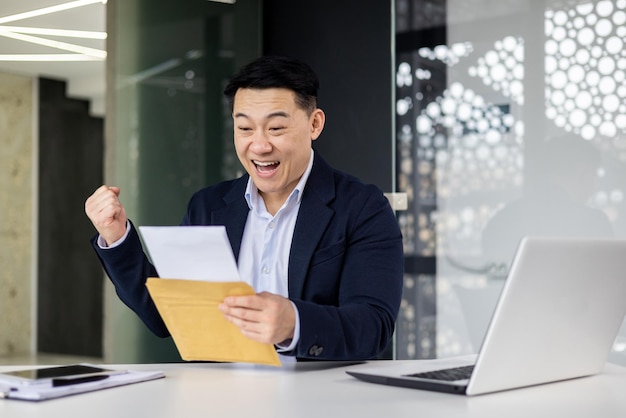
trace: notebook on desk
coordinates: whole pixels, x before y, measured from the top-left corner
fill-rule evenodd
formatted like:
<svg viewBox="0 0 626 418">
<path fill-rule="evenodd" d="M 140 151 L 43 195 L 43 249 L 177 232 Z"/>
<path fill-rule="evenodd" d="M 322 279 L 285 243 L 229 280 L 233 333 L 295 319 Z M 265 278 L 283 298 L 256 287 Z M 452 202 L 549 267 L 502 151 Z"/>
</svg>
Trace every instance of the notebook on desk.
<svg viewBox="0 0 626 418">
<path fill-rule="evenodd" d="M 378 363 L 374 362 L 347 371 L 351 376 L 373 383 L 470 395 L 475 395 L 552 382 L 596 374 L 602 370 L 615 338 L 626 313 L 626 240 L 609 240 L 525 238 L 520 243 L 478 355 L 470 359 L 415 360 Z M 453 377 L 452 372 L 464 372 L 465 376 Z M 442 373 L 438 369 L 455 369 Z"/>
</svg>

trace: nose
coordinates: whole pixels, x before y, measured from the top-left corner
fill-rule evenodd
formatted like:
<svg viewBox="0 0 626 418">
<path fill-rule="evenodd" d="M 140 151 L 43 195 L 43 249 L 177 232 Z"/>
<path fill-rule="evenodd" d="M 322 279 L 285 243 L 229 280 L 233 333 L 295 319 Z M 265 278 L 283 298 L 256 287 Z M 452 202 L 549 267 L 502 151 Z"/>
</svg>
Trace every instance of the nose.
<svg viewBox="0 0 626 418">
<path fill-rule="evenodd" d="M 261 132 L 255 134 L 251 139 L 250 149 L 254 152 L 258 154 L 267 153 L 272 151 L 272 145 L 269 139 L 265 133 Z"/>
</svg>

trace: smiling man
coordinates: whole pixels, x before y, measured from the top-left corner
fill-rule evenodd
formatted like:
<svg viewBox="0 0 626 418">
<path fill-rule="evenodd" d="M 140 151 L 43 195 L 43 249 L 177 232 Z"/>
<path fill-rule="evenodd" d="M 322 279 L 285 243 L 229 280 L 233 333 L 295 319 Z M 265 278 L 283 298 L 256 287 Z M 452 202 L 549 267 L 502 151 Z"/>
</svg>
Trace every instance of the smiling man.
<svg viewBox="0 0 626 418">
<path fill-rule="evenodd" d="M 402 237 L 394 214 L 380 189 L 330 167 L 311 146 L 321 136 L 326 116 L 317 105 L 318 78 L 309 66 L 292 58 L 265 56 L 246 65 L 231 79 L 224 92 L 231 106 L 234 125 L 234 143 L 238 158 L 248 174 L 199 190 L 190 201 L 181 225 L 224 225 L 238 265 L 240 276 L 254 287 L 256 295 L 228 297 L 219 305 L 220 311 L 250 339 L 274 345 L 281 354 L 293 357 L 326 360 L 358 360 L 374 358 L 382 352 L 391 340 L 401 298 L 403 271 Z M 155 334 L 164 337 L 170 335 L 145 288 L 146 278 L 158 275 L 145 255 L 135 227 L 128 219 L 119 198 L 120 188 L 103 185 L 86 200 L 85 211 L 99 234 L 93 240 L 93 245 L 121 300 L 134 311 Z"/>
</svg>

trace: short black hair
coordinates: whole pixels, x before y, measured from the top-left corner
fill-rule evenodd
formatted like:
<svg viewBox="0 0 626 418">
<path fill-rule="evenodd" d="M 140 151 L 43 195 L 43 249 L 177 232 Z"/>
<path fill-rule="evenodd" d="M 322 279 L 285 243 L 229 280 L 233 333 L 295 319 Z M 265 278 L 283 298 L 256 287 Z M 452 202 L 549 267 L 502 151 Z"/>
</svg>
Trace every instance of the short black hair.
<svg viewBox="0 0 626 418">
<path fill-rule="evenodd" d="M 302 61 L 290 57 L 266 55 L 258 58 L 241 68 L 230 80 L 224 90 L 224 94 L 228 100 L 232 110 L 236 92 L 243 88 L 259 89 L 278 88 L 285 88 L 294 92 L 296 96 L 296 104 L 310 114 L 317 108 L 317 97 L 319 86 L 318 77 L 311 67 Z"/>
</svg>

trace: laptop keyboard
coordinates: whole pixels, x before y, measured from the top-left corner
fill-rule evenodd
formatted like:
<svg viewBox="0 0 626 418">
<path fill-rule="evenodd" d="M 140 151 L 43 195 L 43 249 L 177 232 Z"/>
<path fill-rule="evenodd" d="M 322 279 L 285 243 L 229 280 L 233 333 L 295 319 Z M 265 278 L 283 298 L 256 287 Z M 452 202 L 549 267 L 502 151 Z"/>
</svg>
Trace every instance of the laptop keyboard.
<svg viewBox="0 0 626 418">
<path fill-rule="evenodd" d="M 452 368 L 411 374 L 407 374 L 406 376 L 411 377 L 421 378 L 435 380 L 453 381 L 465 379 L 469 379 L 474 367 L 472 364 L 468 366 L 464 366 Z"/>
</svg>

